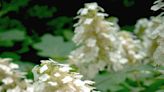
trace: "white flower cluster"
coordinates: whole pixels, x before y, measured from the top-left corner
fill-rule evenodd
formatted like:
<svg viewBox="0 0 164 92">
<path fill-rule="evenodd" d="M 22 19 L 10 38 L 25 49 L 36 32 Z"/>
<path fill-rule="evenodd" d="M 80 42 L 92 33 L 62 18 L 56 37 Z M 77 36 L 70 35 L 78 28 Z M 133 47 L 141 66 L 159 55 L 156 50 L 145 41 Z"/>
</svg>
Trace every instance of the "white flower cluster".
<svg viewBox="0 0 164 92">
<path fill-rule="evenodd" d="M 133 63 L 132 64 L 137 62 L 140 63 L 137 61 L 142 61 L 142 60 L 145 56 L 145 52 L 143 52 L 143 48 L 141 44 L 142 44 L 140 40 L 137 40 L 136 35 L 135 37 L 132 33 L 125 31 L 122 31 L 118 32 L 118 37 L 121 43 L 120 44 L 120 45 L 122 49 L 122 55 L 123 55 L 127 58 L 129 63 Z"/>
<path fill-rule="evenodd" d="M 116 71 L 122 69 L 125 64 L 127 63 L 139 61 L 144 57 L 144 54 L 140 52 L 139 40 L 134 40 L 135 36 L 134 38 L 131 33 L 125 32 L 119 32 L 119 28 L 116 23 L 112 23 L 108 21 L 105 20 L 105 16 L 107 16 L 107 14 L 101 12 L 105 11 L 95 3 L 87 3 L 89 4 L 85 4 L 85 8 L 80 9 L 78 13 L 80 15 L 76 17 L 80 19 L 79 20 L 77 24 L 75 24 L 75 34 L 73 38 L 73 40 L 79 48 L 71 52 L 69 56 L 69 60 L 70 64 L 76 65 L 79 69 L 79 70 L 85 77 L 92 78 L 100 71 L 105 69 L 106 67 L 108 70 L 112 70 L 111 69 Z"/>
<path fill-rule="evenodd" d="M 162 65 L 164 65 L 164 61 L 163 63 L 164 57 L 164 16 L 158 16 L 156 17 L 151 17 L 151 19 L 150 20 L 146 19 L 142 19 L 137 22 L 135 31 L 137 35 L 141 38 L 143 42 L 142 41 L 143 45 L 143 49 L 146 53 L 148 59 L 150 59 L 146 61 L 154 61 L 154 63 Z"/>
<path fill-rule="evenodd" d="M 11 59 L 6 58 L 4 59 L 0 58 L 0 92 L 33 92 L 33 86 L 32 88 L 31 83 L 32 81 L 25 78 L 24 73 L 23 73 L 19 71 L 18 70 L 19 66 L 17 64 L 11 63 L 10 64 Z"/>
<path fill-rule="evenodd" d="M 65 64 L 60 64 L 52 60 L 42 60 L 40 65 L 37 66 L 33 68 L 34 80 L 35 78 L 34 87 L 34 92 L 90 92 L 95 88 L 91 86 L 94 82 L 88 80 L 82 81 L 81 79 L 82 77 L 83 76 L 78 73 L 74 72 L 71 72 L 72 69 L 67 65 Z"/>
</svg>

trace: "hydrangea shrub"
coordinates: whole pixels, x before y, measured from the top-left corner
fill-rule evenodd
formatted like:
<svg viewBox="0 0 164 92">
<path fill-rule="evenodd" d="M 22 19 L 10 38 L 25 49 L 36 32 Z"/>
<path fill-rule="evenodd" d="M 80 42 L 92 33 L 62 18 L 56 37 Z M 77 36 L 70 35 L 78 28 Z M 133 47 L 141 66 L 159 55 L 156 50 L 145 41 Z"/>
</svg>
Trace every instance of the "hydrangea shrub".
<svg viewBox="0 0 164 92">
<path fill-rule="evenodd" d="M 0 92 L 101 92 L 96 90 L 95 84 L 98 85 L 102 85 L 98 83 L 105 84 L 103 88 L 106 89 L 105 87 L 112 84 L 115 85 L 117 84 L 117 89 L 121 89 L 121 85 L 129 89 L 130 92 L 148 92 L 150 91 L 163 92 L 164 86 L 157 87 L 160 85 L 162 85 L 164 77 L 163 78 L 164 70 L 163 72 L 164 60 L 164 19 L 163 12 L 157 16 L 152 17 L 149 19 L 144 18 L 137 21 L 135 26 L 134 33 L 129 32 L 121 30 L 116 22 L 108 21 L 104 18 L 108 16 L 104 11 L 103 8 L 99 7 L 97 3 L 87 3 L 84 8 L 80 9 L 77 14 L 78 23 L 75 24 L 75 34 L 72 41 L 76 44 L 77 48 L 71 52 L 68 56 L 68 64 L 61 64 L 53 60 L 41 60 L 41 64 L 35 66 L 32 70 L 34 76 L 34 80 L 28 79 L 25 72 L 20 72 L 19 65 L 11 62 L 12 60 L 8 58 L 0 58 Z M 163 0 L 157 0 L 151 8 L 153 10 L 164 10 L 164 4 Z M 139 87 L 135 88 L 132 87 L 127 83 L 123 81 L 125 80 L 131 83 L 135 81 Z M 97 76 L 100 72 L 105 71 L 104 76 L 105 80 L 101 79 L 101 76 Z M 96 77 L 98 79 L 103 80 L 97 83 L 90 81 Z M 114 92 L 118 92 L 113 87 Z M 107 73 L 114 74 L 112 75 L 107 75 Z M 139 65 L 138 66 L 137 70 L 135 65 Z M 109 83 L 105 83 L 106 81 L 110 81 Z M 75 68 L 70 67 L 75 65 Z M 126 90 L 121 91 L 123 92 L 127 92 Z M 156 87 L 152 88 L 155 85 L 157 85 Z M 137 75 L 141 73 L 143 75 Z M 118 84 L 122 82 L 122 85 Z M 123 77 L 125 78 L 120 78 L 120 76 Z M 92 79 L 88 81 L 87 79 Z M 141 66 L 146 65 L 143 67 Z M 156 67 L 161 66 L 163 67 Z"/>
</svg>

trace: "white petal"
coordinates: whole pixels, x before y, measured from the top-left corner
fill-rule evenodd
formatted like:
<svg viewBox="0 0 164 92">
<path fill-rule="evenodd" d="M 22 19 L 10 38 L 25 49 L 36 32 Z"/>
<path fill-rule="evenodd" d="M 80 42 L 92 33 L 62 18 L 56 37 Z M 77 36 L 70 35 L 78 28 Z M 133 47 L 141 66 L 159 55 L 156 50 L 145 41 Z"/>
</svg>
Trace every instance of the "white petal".
<svg viewBox="0 0 164 92">
<path fill-rule="evenodd" d="M 85 15 L 88 13 L 88 9 L 80 9 L 78 12 L 78 14 Z"/>
<path fill-rule="evenodd" d="M 64 66 L 66 67 L 61 67 L 60 66 L 59 71 L 64 72 L 70 72 L 68 71 L 72 69 L 68 66 Z"/>
<path fill-rule="evenodd" d="M 9 84 L 13 83 L 13 79 L 10 77 L 6 77 L 8 78 L 2 79 L 2 82 L 7 85 L 8 84 Z"/>
<path fill-rule="evenodd" d="M 97 3 L 89 3 L 91 4 L 86 4 L 88 9 L 93 10 L 97 9 L 98 7 Z"/>
<path fill-rule="evenodd" d="M 40 68 L 40 73 L 42 73 L 46 71 L 48 69 L 47 65 L 45 65 Z"/>
<path fill-rule="evenodd" d="M 93 19 L 89 18 L 85 20 L 84 23 L 84 24 L 88 24 L 88 25 L 92 23 Z"/>
<path fill-rule="evenodd" d="M 56 82 L 48 82 L 48 84 L 50 84 L 52 86 L 57 86 L 59 84 Z"/>
<path fill-rule="evenodd" d="M 73 82 L 76 86 L 81 86 L 85 84 L 82 80 L 78 79 Z"/>
<path fill-rule="evenodd" d="M 39 80 L 44 81 L 46 81 L 51 77 L 47 74 L 45 74 L 41 76 L 40 75 Z"/>
<path fill-rule="evenodd" d="M 59 73 L 55 73 L 54 76 L 56 77 L 60 77 L 62 75 Z"/>
<path fill-rule="evenodd" d="M 88 47 L 94 47 L 96 44 L 96 40 L 94 39 L 88 39 L 87 44 Z"/>
<path fill-rule="evenodd" d="M 67 83 L 73 80 L 73 78 L 69 76 L 66 76 L 66 77 L 62 79 L 63 84 L 64 83 Z"/>
<path fill-rule="evenodd" d="M 13 69 L 18 69 L 20 67 L 16 64 L 12 63 L 10 63 L 9 67 L 11 67 Z"/>
</svg>

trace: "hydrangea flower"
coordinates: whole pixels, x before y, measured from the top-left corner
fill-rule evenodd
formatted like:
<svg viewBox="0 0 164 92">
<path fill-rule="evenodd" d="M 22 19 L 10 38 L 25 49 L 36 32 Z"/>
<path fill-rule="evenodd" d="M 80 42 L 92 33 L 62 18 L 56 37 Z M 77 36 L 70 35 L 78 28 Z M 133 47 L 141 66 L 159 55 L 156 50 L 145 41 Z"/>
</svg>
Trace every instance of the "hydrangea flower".
<svg viewBox="0 0 164 92">
<path fill-rule="evenodd" d="M 164 41 L 164 16 L 160 15 L 160 16 L 153 17 L 152 16 L 150 20 L 146 19 L 142 19 L 137 22 L 135 31 L 138 36 L 142 39 L 143 49 L 146 53 L 147 57 L 148 60 L 144 60 L 147 62 L 147 61 L 151 62 L 149 61 L 154 61 L 155 64 L 164 65 L 164 61 L 163 63 L 164 57 L 164 48 L 163 50 L 164 44 L 163 45 Z"/>
<path fill-rule="evenodd" d="M 121 31 L 119 32 L 118 33 L 118 37 L 121 43 L 120 42 L 120 47 L 121 47 L 120 51 L 122 51 L 122 55 L 124 55 L 127 59 L 129 63 L 134 63 L 138 62 L 139 63 L 138 61 L 142 61 L 142 60 L 145 56 L 145 52 L 143 52 L 143 48 L 141 44 L 142 44 L 141 41 L 136 38 L 136 35 L 135 37 L 132 33 L 125 31 Z"/>
<path fill-rule="evenodd" d="M 135 62 L 139 60 L 144 56 L 142 55 L 138 55 L 140 54 L 138 46 L 138 41 L 133 38 L 132 34 L 125 32 L 119 32 L 119 28 L 116 23 L 113 23 L 105 20 L 105 16 L 107 16 L 107 14 L 103 13 L 104 10 L 95 3 L 89 3 L 84 5 L 86 6 L 78 11 L 79 16 L 75 17 L 79 19 L 78 23 L 76 24 L 75 25 L 75 34 L 73 38 L 73 40 L 79 48 L 71 52 L 69 56 L 69 60 L 70 64 L 75 65 L 78 67 L 80 72 L 88 78 L 93 78 L 98 72 L 107 68 L 107 70 L 113 70 L 117 71 L 123 68 L 123 66 L 129 62 Z"/>
<path fill-rule="evenodd" d="M 19 66 L 17 65 L 18 64 L 10 63 L 11 59 L 7 58 L 3 58 L 5 59 L 0 58 L 0 84 L 1 82 L 0 87 L 0 92 L 33 92 L 33 87 L 31 85 L 32 80 L 30 80 L 26 79 L 24 75 L 26 73 L 23 73 L 19 71 L 18 70 Z"/>
<path fill-rule="evenodd" d="M 78 73 L 74 72 L 70 72 L 72 71 L 72 68 L 68 65 L 64 64 L 60 64 L 52 60 L 42 60 L 40 65 L 37 66 L 33 68 L 34 80 L 35 78 L 34 87 L 34 92 L 90 92 L 95 88 L 91 86 L 94 82 L 87 80 L 81 80 L 82 77 L 83 76 Z"/>
</svg>

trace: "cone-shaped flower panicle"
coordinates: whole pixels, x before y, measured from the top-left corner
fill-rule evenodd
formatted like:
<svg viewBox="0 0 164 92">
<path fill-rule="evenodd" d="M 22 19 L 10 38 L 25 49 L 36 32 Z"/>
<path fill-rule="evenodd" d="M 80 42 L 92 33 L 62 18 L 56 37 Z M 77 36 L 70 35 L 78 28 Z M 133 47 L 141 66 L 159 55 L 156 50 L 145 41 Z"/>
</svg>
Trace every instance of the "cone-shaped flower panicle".
<svg viewBox="0 0 164 92">
<path fill-rule="evenodd" d="M 141 40 L 142 38 L 143 50 L 144 51 L 145 51 L 148 60 L 145 61 L 154 61 L 155 64 L 164 65 L 164 61 L 163 63 L 164 57 L 164 43 L 163 45 L 164 41 L 164 16 L 161 15 L 156 17 L 151 17 L 150 20 L 146 19 L 141 19 L 137 22 L 135 30 L 136 34 L 140 37 Z"/>
<path fill-rule="evenodd" d="M 68 65 L 64 64 L 60 64 L 52 60 L 42 60 L 40 65 L 34 67 L 33 70 L 34 77 L 35 81 L 34 86 L 34 92 L 90 92 L 95 88 L 91 86 L 94 82 L 87 80 L 81 80 L 82 77 L 83 76 L 78 73 L 74 72 L 70 72 L 72 71 L 72 68 Z"/>
<path fill-rule="evenodd" d="M 70 55 L 69 56 L 69 60 L 70 64 L 76 65 L 79 69 L 79 70 L 85 77 L 92 78 L 100 71 L 105 69 L 106 68 L 109 70 L 119 70 L 123 68 L 123 65 L 129 62 L 134 62 L 141 59 L 142 55 L 141 56 L 137 53 L 139 52 L 138 47 L 138 41 L 134 40 L 133 42 L 134 38 L 131 33 L 123 32 L 119 32 L 119 27 L 115 22 L 113 23 L 105 20 L 105 16 L 107 16 L 107 14 L 103 13 L 104 10 L 95 3 L 87 3 L 89 4 L 85 4 L 85 7 L 79 10 L 78 14 L 79 14 L 76 18 L 80 19 L 79 20 L 77 24 L 75 24 L 75 34 L 73 38 L 73 41 L 77 44 L 75 45 L 79 46 L 76 50 L 72 51 Z M 129 55 L 131 56 L 126 56 Z"/>
</svg>

